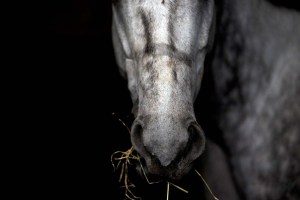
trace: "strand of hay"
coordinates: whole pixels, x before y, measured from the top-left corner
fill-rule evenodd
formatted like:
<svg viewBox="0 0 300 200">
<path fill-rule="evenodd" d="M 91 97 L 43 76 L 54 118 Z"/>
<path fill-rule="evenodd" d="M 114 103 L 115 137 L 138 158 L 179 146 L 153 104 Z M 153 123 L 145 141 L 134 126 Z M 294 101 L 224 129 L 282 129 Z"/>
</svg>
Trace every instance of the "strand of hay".
<svg viewBox="0 0 300 200">
<path fill-rule="evenodd" d="M 118 151 L 114 152 L 111 156 L 111 162 L 115 172 L 119 167 L 121 163 L 121 170 L 119 180 L 119 182 L 122 182 L 123 179 L 123 186 L 121 186 L 125 188 L 125 197 L 131 200 L 141 199 L 141 197 L 137 197 L 132 191 L 131 188 L 135 188 L 135 186 L 130 180 L 128 176 L 128 166 L 131 165 L 132 165 L 131 160 L 140 160 L 140 158 L 137 154 L 137 152 L 135 156 L 134 152 L 134 148 L 132 146 L 130 149 L 124 152 L 120 151 Z M 114 163 L 117 162 L 117 164 Z"/>
<path fill-rule="evenodd" d="M 147 182 L 147 183 L 151 185 L 152 184 L 156 184 L 161 182 L 163 181 L 158 181 L 154 182 L 150 181 L 149 180 L 144 169 L 142 164 L 139 158 L 139 163 L 141 167 L 141 169 L 145 178 Z"/>
<path fill-rule="evenodd" d="M 139 163 L 141 167 L 142 172 L 148 184 L 154 184 L 159 183 L 162 181 L 153 182 L 149 181 L 140 159 L 140 157 L 136 151 L 134 150 L 133 145 L 130 149 L 124 152 L 122 151 L 118 151 L 114 152 L 111 156 L 111 161 L 114 171 L 116 171 L 119 167 L 122 162 L 122 165 L 119 180 L 120 183 L 124 179 L 125 195 L 129 200 L 141 199 L 141 197 L 138 197 L 134 195 L 130 188 L 134 188 L 136 186 L 132 183 L 131 183 L 128 177 L 128 165 L 131 165 L 131 160 L 137 160 Z M 122 123 L 122 124 L 127 130 L 130 135 L 131 132 L 127 125 L 119 118 L 118 117 L 118 121 Z M 114 161 L 117 161 L 117 164 L 114 163 Z M 116 113 L 112 113 L 113 116 Z"/>
<path fill-rule="evenodd" d="M 174 184 L 174 183 L 169 182 L 167 183 L 173 186 L 179 190 L 180 190 L 185 193 L 188 194 L 188 191 L 184 189 L 179 186 Z"/>
<path fill-rule="evenodd" d="M 175 184 L 168 181 L 167 182 L 167 200 L 169 200 L 170 186 L 171 184 L 173 186 L 177 189 L 181 190 L 183 192 L 188 193 L 188 191 L 182 188 L 177 185 L 175 185 Z"/>
<path fill-rule="evenodd" d="M 169 188 L 170 184 L 171 183 L 167 182 L 167 200 L 169 200 Z"/>
<path fill-rule="evenodd" d="M 119 118 L 118 117 L 118 121 L 122 123 L 122 124 L 127 130 L 130 135 L 131 132 L 128 126 Z M 113 117 L 115 114 L 116 113 L 112 113 Z"/>
<path fill-rule="evenodd" d="M 215 200 L 219 200 L 213 193 L 212 191 L 203 177 L 195 168 L 195 172 L 196 172 L 198 176 L 200 176 L 201 179 L 210 193 L 214 199 Z"/>
<path fill-rule="evenodd" d="M 119 182 L 122 182 L 123 179 L 123 186 L 121 187 L 125 187 L 125 196 L 127 199 L 134 200 L 141 199 L 141 197 L 137 197 L 132 191 L 131 188 L 135 188 L 135 185 L 130 181 L 128 173 L 128 166 L 132 164 L 130 160 L 138 160 L 140 164 L 140 158 L 137 152 L 136 153 L 133 147 L 131 147 L 131 148 L 124 152 L 122 151 L 118 151 L 114 152 L 111 156 L 111 161 L 114 171 L 115 172 L 119 167 L 122 162 L 121 172 L 120 173 Z M 130 135 L 130 131 L 131 132 L 127 125 L 119 118 L 118 117 L 118 121 L 122 123 L 122 124 L 127 130 Z M 112 113 L 113 116 L 116 113 Z M 117 164 L 114 163 L 117 162 Z"/>
</svg>

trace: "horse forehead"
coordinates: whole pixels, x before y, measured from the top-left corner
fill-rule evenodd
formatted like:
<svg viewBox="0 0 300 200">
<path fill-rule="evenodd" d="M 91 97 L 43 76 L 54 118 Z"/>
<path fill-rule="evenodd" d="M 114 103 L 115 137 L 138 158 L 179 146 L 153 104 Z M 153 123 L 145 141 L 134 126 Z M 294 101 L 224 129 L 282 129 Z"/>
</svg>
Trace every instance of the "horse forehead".
<svg viewBox="0 0 300 200">
<path fill-rule="evenodd" d="M 196 33 L 195 29 L 197 21 L 200 20 L 199 12 L 199 1 L 195 0 L 165 1 L 163 4 L 161 0 L 146 0 L 144 1 L 127 1 L 124 14 L 127 19 L 126 23 L 128 26 L 128 31 L 131 42 L 135 50 L 138 52 L 144 51 L 148 44 L 152 42 L 152 48 L 156 44 L 163 44 L 172 45 L 176 48 L 189 54 L 195 43 L 195 37 Z"/>
</svg>

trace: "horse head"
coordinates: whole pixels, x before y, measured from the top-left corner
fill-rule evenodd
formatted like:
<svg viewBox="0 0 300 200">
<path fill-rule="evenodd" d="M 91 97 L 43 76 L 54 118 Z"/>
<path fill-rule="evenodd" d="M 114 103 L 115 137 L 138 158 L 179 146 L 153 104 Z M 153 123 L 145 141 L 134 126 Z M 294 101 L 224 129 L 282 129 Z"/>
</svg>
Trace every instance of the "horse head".
<svg viewBox="0 0 300 200">
<path fill-rule="evenodd" d="M 209 0 L 118 0 L 113 2 L 113 17 L 112 26 L 113 42 L 116 60 L 121 73 L 127 80 L 133 104 L 133 111 L 135 118 L 131 130 L 131 141 L 134 148 L 144 160 L 144 167 L 147 173 L 166 179 L 179 179 L 189 172 L 194 162 L 203 152 L 205 145 L 205 134 L 196 120 L 193 105 L 200 88 L 204 65 L 204 59 L 212 43 L 214 27 L 214 2 Z"/>
</svg>

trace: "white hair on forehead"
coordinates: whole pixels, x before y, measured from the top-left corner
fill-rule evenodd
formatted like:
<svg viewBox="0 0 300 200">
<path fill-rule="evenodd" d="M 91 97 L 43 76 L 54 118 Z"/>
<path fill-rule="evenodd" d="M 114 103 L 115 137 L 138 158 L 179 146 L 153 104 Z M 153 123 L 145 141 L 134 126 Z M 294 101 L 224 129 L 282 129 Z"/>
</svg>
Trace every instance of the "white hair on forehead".
<svg viewBox="0 0 300 200">
<path fill-rule="evenodd" d="M 211 11 L 207 11 L 207 6 L 199 1 L 195 0 L 190 1 L 186 0 L 174 1 L 175 0 L 166 1 L 162 4 L 162 0 L 156 1 L 135 1 L 131 2 L 124 0 L 123 1 L 126 8 L 125 16 L 125 20 L 128 26 L 128 30 L 130 39 L 134 49 L 142 52 L 146 44 L 145 40 L 147 37 L 152 39 L 153 43 L 158 44 L 168 44 L 172 41 L 174 46 L 179 50 L 188 53 L 192 53 L 193 49 L 199 49 L 206 45 L 207 37 L 206 33 L 209 28 L 210 22 L 204 24 L 203 16 L 207 14 L 211 15 Z M 143 21 L 143 17 L 147 19 L 147 21 L 152 30 L 146 30 Z"/>
</svg>

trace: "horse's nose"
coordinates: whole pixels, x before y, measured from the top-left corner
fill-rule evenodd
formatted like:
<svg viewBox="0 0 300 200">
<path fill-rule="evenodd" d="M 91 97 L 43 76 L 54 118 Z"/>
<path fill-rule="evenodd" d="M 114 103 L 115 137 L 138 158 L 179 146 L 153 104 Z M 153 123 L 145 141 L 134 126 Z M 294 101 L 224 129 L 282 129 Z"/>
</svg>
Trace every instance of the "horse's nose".
<svg viewBox="0 0 300 200">
<path fill-rule="evenodd" d="M 177 174 L 187 173 L 186 168 L 190 167 L 195 159 L 199 157 L 204 150 L 205 142 L 204 132 L 196 121 L 184 123 L 173 123 L 173 127 L 167 126 L 170 129 L 166 130 L 164 126 L 163 128 L 161 123 L 157 123 L 156 127 L 152 129 L 150 125 L 145 126 L 141 121 L 135 121 L 132 127 L 131 136 L 132 143 L 137 152 L 144 158 L 149 172 L 156 175 L 168 176 L 169 171 L 172 175 L 174 179 L 174 173 Z M 184 124 L 180 127 L 175 127 L 179 124 Z"/>
</svg>

